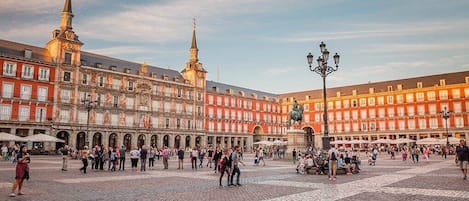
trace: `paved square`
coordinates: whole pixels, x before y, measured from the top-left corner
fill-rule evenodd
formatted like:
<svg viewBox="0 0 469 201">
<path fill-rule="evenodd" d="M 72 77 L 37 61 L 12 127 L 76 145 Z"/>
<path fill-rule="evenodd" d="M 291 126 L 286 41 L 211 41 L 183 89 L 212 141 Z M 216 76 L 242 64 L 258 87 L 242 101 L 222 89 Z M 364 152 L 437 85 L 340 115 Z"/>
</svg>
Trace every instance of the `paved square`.
<svg viewBox="0 0 469 201">
<path fill-rule="evenodd" d="M 193 171 L 187 160 L 184 170 L 176 170 L 177 164 L 175 158 L 170 161 L 169 170 L 163 170 L 161 161 L 156 161 L 155 168 L 146 172 L 132 171 L 128 160 L 126 171 L 115 171 L 117 172 L 88 170 L 88 174 L 83 174 L 78 170 L 81 165 L 81 161 L 75 160 L 69 160 L 69 169 L 65 172 L 61 171 L 61 158 L 57 156 L 33 156 L 31 166 L 31 179 L 23 184 L 26 195 L 10 198 L 8 196 L 14 176 L 14 165 L 9 161 L 0 161 L 0 200 L 130 200 L 274 200 L 282 201 L 289 200 L 399 200 L 469 200 L 469 182 L 462 179 L 461 173 L 453 160 L 434 157 L 429 161 L 423 161 L 417 164 L 407 161 L 383 159 L 384 155 L 378 161 L 376 166 L 363 165 L 361 174 L 355 175 L 339 175 L 337 181 L 329 181 L 325 175 L 300 175 L 295 173 L 295 167 L 290 161 L 266 160 L 266 167 L 252 166 L 253 156 L 248 154 L 245 158 L 246 166 L 241 166 L 241 187 L 226 187 L 226 175 L 223 179 L 223 187 L 218 187 L 218 180 L 219 174 L 215 174 L 213 170 L 206 167 Z"/>
</svg>

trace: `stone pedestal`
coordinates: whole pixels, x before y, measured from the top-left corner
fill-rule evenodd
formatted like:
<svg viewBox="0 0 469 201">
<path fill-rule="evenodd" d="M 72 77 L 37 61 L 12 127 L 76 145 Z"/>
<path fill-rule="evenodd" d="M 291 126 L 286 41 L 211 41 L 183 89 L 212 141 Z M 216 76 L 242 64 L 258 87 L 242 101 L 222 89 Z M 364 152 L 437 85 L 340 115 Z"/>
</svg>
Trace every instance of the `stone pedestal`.
<svg viewBox="0 0 469 201">
<path fill-rule="evenodd" d="M 304 150 L 307 145 L 307 143 L 305 140 L 305 131 L 301 129 L 290 129 L 286 131 L 288 140 L 288 143 L 286 153 L 290 153 L 287 155 L 291 155 L 293 149 L 296 149 L 296 151 L 303 150 Z"/>
</svg>

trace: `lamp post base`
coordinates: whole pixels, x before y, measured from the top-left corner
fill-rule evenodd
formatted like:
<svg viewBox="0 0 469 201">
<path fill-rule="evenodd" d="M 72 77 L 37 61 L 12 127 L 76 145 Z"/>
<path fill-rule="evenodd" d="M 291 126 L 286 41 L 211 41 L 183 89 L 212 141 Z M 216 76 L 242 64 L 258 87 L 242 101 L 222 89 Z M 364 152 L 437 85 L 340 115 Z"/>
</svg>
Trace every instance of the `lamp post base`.
<svg viewBox="0 0 469 201">
<path fill-rule="evenodd" d="M 323 150 L 329 150 L 331 147 L 330 143 L 330 139 L 329 136 L 323 136 L 322 139 L 322 144 Z"/>
</svg>

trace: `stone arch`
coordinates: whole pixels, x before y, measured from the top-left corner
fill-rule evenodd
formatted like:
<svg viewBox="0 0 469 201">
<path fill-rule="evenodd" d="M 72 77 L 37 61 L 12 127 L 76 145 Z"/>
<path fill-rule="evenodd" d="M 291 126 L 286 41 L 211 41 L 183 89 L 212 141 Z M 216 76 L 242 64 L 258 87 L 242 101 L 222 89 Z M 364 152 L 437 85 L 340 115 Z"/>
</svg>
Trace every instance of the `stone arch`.
<svg viewBox="0 0 469 201">
<path fill-rule="evenodd" d="M 56 137 L 65 141 L 64 143 L 60 142 L 56 142 L 56 150 L 60 148 L 66 146 L 64 145 L 69 145 L 69 140 L 70 134 L 66 131 L 61 131 L 56 134 Z"/>
<path fill-rule="evenodd" d="M 140 148 L 144 145 L 145 145 L 146 136 L 143 134 L 142 134 L 138 136 L 137 142 L 137 146 Z"/>
<path fill-rule="evenodd" d="M 180 144 L 181 140 L 181 136 L 180 135 L 176 135 L 174 138 L 174 147 L 175 149 L 179 149 L 181 142 Z"/>
<path fill-rule="evenodd" d="M 150 146 L 157 147 L 158 145 L 157 144 L 158 140 L 158 136 L 156 135 L 152 135 L 150 141 Z"/>
<path fill-rule="evenodd" d="M 131 134 L 126 134 L 123 139 L 123 144 L 126 148 L 128 150 L 132 150 L 132 145 L 131 147 L 132 143 L 131 145 L 132 141 L 132 137 Z"/>
<path fill-rule="evenodd" d="M 103 135 L 100 133 L 98 132 L 93 135 L 92 146 L 99 145 L 100 147 L 103 143 L 102 138 Z"/>
<path fill-rule="evenodd" d="M 186 148 L 189 147 L 190 147 L 190 143 L 191 137 L 190 136 L 186 136 L 185 139 L 185 144 Z"/>
<path fill-rule="evenodd" d="M 257 142 L 262 140 L 262 136 L 261 136 L 263 133 L 263 129 L 260 125 L 256 125 L 253 130 L 253 138 L 254 142 Z"/>
<path fill-rule="evenodd" d="M 195 146 L 197 147 L 201 147 L 202 146 L 201 142 L 202 144 L 202 140 L 201 136 L 197 136 L 195 139 Z"/>
<path fill-rule="evenodd" d="M 117 140 L 118 137 L 116 133 L 113 133 L 109 135 L 108 143 L 109 147 L 117 148 L 118 147 Z"/>
<path fill-rule="evenodd" d="M 169 135 L 165 135 L 163 138 L 163 146 L 165 147 L 169 147 Z"/>
<path fill-rule="evenodd" d="M 78 134 L 77 132 L 76 141 L 76 146 L 77 150 L 82 150 L 84 148 L 85 144 L 85 137 L 86 133 L 84 132 L 79 132 Z"/>
</svg>

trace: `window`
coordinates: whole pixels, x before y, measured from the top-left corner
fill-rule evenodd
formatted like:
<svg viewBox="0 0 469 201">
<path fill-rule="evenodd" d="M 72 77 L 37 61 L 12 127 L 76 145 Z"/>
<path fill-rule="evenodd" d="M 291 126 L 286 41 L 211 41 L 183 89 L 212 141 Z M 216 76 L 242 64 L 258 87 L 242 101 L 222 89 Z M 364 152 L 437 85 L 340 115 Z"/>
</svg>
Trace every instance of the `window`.
<svg viewBox="0 0 469 201">
<path fill-rule="evenodd" d="M 114 78 L 112 81 L 112 89 L 120 89 L 121 85 L 121 80 L 117 79 Z"/>
<path fill-rule="evenodd" d="M 37 100 L 39 101 L 43 101 L 44 103 L 47 99 L 48 93 L 48 88 L 46 87 L 38 87 L 38 91 Z"/>
<path fill-rule="evenodd" d="M 404 102 L 403 97 L 403 95 L 401 94 L 396 96 L 396 100 L 398 104 L 402 104 Z"/>
<path fill-rule="evenodd" d="M 462 111 L 462 104 L 459 102 L 454 102 L 453 105 L 454 113 L 461 113 Z"/>
<path fill-rule="evenodd" d="M 335 101 L 335 108 L 337 109 L 341 109 L 341 101 Z"/>
<path fill-rule="evenodd" d="M 352 126 L 353 131 L 359 131 L 359 127 L 358 123 L 353 123 Z"/>
<path fill-rule="evenodd" d="M 102 113 L 96 113 L 95 124 L 99 125 L 103 125 L 104 120 L 103 115 Z"/>
<path fill-rule="evenodd" d="M 398 107 L 397 109 L 397 113 L 399 117 L 405 116 L 404 115 L 404 107 Z"/>
<path fill-rule="evenodd" d="M 3 67 L 3 75 L 8 76 L 16 76 L 16 63 L 10 62 L 5 61 Z"/>
<path fill-rule="evenodd" d="M 339 121 L 342 120 L 342 113 L 340 112 L 336 112 L 335 115 L 336 115 L 336 119 Z M 308 115 L 308 117 L 309 117 L 309 116 Z"/>
<path fill-rule="evenodd" d="M 180 103 L 176 103 L 176 113 L 181 114 L 182 112 L 182 104 Z"/>
<path fill-rule="evenodd" d="M 469 96 L 469 88 L 465 88 L 464 91 L 464 95 L 465 93 L 464 97 L 468 98 Z"/>
<path fill-rule="evenodd" d="M 60 102 L 65 103 L 70 103 L 70 99 L 71 95 L 70 90 L 68 90 L 62 89 L 61 92 L 61 99 L 62 101 Z"/>
<path fill-rule="evenodd" d="M 438 127 L 438 122 L 437 118 L 433 118 L 429 119 L 429 127 L 432 129 L 437 129 Z"/>
<path fill-rule="evenodd" d="M 443 90 L 439 91 L 439 96 L 440 100 L 444 100 L 448 99 L 448 91 L 446 90 Z"/>
<path fill-rule="evenodd" d="M 117 108 L 119 105 L 119 96 L 115 95 L 113 97 L 113 107 Z"/>
<path fill-rule="evenodd" d="M 4 104 L 0 104 L 0 120 L 10 120 L 11 118 L 12 110 L 12 106 L 10 105 Z"/>
<path fill-rule="evenodd" d="M 394 117 L 394 108 L 389 108 L 387 109 L 388 115 L 388 117 Z"/>
<path fill-rule="evenodd" d="M 211 95 L 209 95 L 208 98 L 208 104 L 213 105 L 214 99 L 215 98 Z"/>
<path fill-rule="evenodd" d="M 375 98 L 373 97 L 369 98 L 368 99 L 368 105 L 370 106 L 374 106 L 375 104 Z"/>
<path fill-rule="evenodd" d="M 463 117 L 455 117 L 455 127 L 458 128 L 463 128 L 464 126 L 464 121 Z"/>
<path fill-rule="evenodd" d="M 72 54 L 67 52 L 64 54 L 64 63 L 67 64 L 72 64 Z"/>
<path fill-rule="evenodd" d="M 376 109 L 369 109 L 369 114 L 370 118 L 375 118 L 376 117 L 375 110 Z"/>
<path fill-rule="evenodd" d="M 81 124 L 85 124 L 89 121 L 88 120 L 87 112 L 83 111 L 79 111 L 78 114 L 78 122 Z"/>
<path fill-rule="evenodd" d="M 309 111 L 309 104 L 304 104 L 303 108 L 305 112 L 306 111 Z"/>
<path fill-rule="evenodd" d="M 452 89 L 452 98 L 455 99 L 459 99 L 460 97 L 460 90 L 458 89 Z"/>
<path fill-rule="evenodd" d="M 126 108 L 129 109 L 133 109 L 134 103 L 134 98 L 128 97 L 127 97 L 126 104 Z"/>
<path fill-rule="evenodd" d="M 434 115 L 437 113 L 436 106 L 435 104 L 431 104 L 430 106 L 429 104 L 429 114 Z"/>
<path fill-rule="evenodd" d="M 171 103 L 169 102 L 165 102 L 164 105 L 164 112 L 169 113 L 171 108 Z"/>
<path fill-rule="evenodd" d="M 30 107 L 28 106 L 19 106 L 19 113 L 18 120 L 21 121 L 28 121 L 29 119 L 30 111 Z"/>
<path fill-rule="evenodd" d="M 395 121 L 390 121 L 389 120 L 388 125 L 389 130 L 392 130 L 390 131 L 395 130 Z"/>
<path fill-rule="evenodd" d="M 357 110 L 353 110 L 352 113 L 352 118 L 353 120 L 357 120 L 358 118 L 358 111 Z"/>
<path fill-rule="evenodd" d="M 5 98 L 12 98 L 13 94 L 14 83 L 13 85 L 13 83 L 9 83 L 3 82 L 2 87 L 2 97 Z"/>
<path fill-rule="evenodd" d="M 20 98 L 24 100 L 29 100 L 31 99 L 31 95 L 32 87 L 31 85 L 21 85 Z"/>
<path fill-rule="evenodd" d="M 431 91 L 427 92 L 427 94 L 428 100 L 432 101 L 436 99 L 435 92 L 436 91 Z"/>
<path fill-rule="evenodd" d="M 39 68 L 39 73 L 38 80 L 43 81 L 49 81 L 49 78 L 50 72 L 49 68 Z"/>
<path fill-rule="evenodd" d="M 417 107 L 418 111 L 418 115 L 422 115 L 420 116 L 425 115 L 425 106 L 424 105 L 420 105 Z"/>
<path fill-rule="evenodd" d="M 405 121 L 403 120 L 399 120 L 398 122 L 398 126 L 399 130 L 405 130 Z"/>
<path fill-rule="evenodd" d="M 63 73 L 63 81 L 70 82 L 71 80 L 71 72 L 65 71 Z"/>
<path fill-rule="evenodd" d="M 159 102 L 155 100 L 153 100 L 152 103 L 152 111 L 158 111 L 159 109 Z"/>
<path fill-rule="evenodd" d="M 344 111 L 344 120 L 350 120 L 350 115 L 349 111 Z M 319 114 L 315 114 L 318 116 L 318 120 L 315 121 L 319 121 Z"/>
<path fill-rule="evenodd" d="M 361 112 L 360 116 L 362 119 L 366 119 L 367 117 L 367 111 L 368 110 L 364 109 L 359 112 Z"/>
<path fill-rule="evenodd" d="M 198 101 L 202 101 L 202 93 L 198 92 L 197 95 L 197 99 Z"/>
<path fill-rule="evenodd" d="M 99 76 L 98 81 L 98 86 L 100 87 L 104 87 L 104 82 L 105 84 L 104 77 L 103 76 Z"/>
<path fill-rule="evenodd" d="M 378 105 L 384 105 L 384 97 L 380 96 L 382 97 L 378 97 Z"/>
<path fill-rule="evenodd" d="M 31 79 L 33 78 L 34 71 L 34 67 L 30 65 L 23 65 L 22 70 L 22 78 Z"/>
<path fill-rule="evenodd" d="M 84 85 L 88 85 L 88 76 L 89 78 L 88 74 L 82 73 L 82 84 Z"/>
<path fill-rule="evenodd" d="M 178 88 L 177 91 L 177 97 L 181 97 L 182 95 L 182 89 Z"/>
<path fill-rule="evenodd" d="M 366 106 L 367 102 L 367 99 L 365 98 L 360 98 L 360 106 L 362 107 Z"/>
<path fill-rule="evenodd" d="M 410 103 L 414 102 L 414 97 L 412 93 L 408 93 L 410 94 L 406 94 L 406 102 L 409 103 Z"/>
<path fill-rule="evenodd" d="M 394 103 L 393 99 L 395 98 L 392 96 L 387 96 L 387 104 L 393 104 Z"/>
<path fill-rule="evenodd" d="M 384 108 L 380 108 L 378 111 L 378 114 L 379 118 L 384 118 L 385 114 L 385 109 Z"/>
<path fill-rule="evenodd" d="M 126 115 L 125 120 L 125 125 L 128 127 L 133 127 L 134 125 L 134 116 L 132 115 Z"/>
<path fill-rule="evenodd" d="M 420 93 L 416 93 L 416 98 L 417 102 L 421 102 L 424 101 L 424 93 L 422 92 L 418 92 Z"/>
<path fill-rule="evenodd" d="M 349 108 L 349 100 L 344 100 L 343 102 L 343 106 L 345 109 Z"/>
<path fill-rule="evenodd" d="M 427 128 L 426 121 L 425 119 L 420 119 L 418 120 L 419 126 L 419 128 L 422 129 L 426 129 Z"/>
<path fill-rule="evenodd" d="M 116 126 L 119 124 L 118 118 L 118 114 L 111 114 L 111 125 Z"/>
<path fill-rule="evenodd" d="M 219 95 L 217 98 L 217 105 L 222 105 L 222 99 Z M 252 105 L 248 105 L 251 106 L 252 108 Z M 249 109 L 251 109 L 250 107 Z"/>
<path fill-rule="evenodd" d="M 408 106 L 407 108 L 407 112 L 408 116 L 414 116 L 415 112 L 414 110 L 414 106 Z"/>
<path fill-rule="evenodd" d="M 379 124 L 379 130 L 383 131 L 386 130 L 386 122 L 384 121 L 380 121 Z"/>
<path fill-rule="evenodd" d="M 133 91 L 134 89 L 134 85 L 133 81 L 128 81 L 128 86 L 127 84 L 128 88 L 128 91 Z"/>
<path fill-rule="evenodd" d="M 408 123 L 408 129 L 410 130 L 414 130 L 415 128 L 415 120 L 413 119 L 409 119 L 407 123 Z"/>
<path fill-rule="evenodd" d="M 352 107 L 358 107 L 357 100 L 355 99 L 353 100 L 352 101 Z"/>
<path fill-rule="evenodd" d="M 59 121 L 63 123 L 68 123 L 69 121 L 69 119 L 70 115 L 68 110 L 60 110 L 59 117 Z"/>
<path fill-rule="evenodd" d="M 166 118 L 165 124 L 165 128 L 169 128 L 170 124 L 170 119 L 168 118 Z"/>
</svg>

